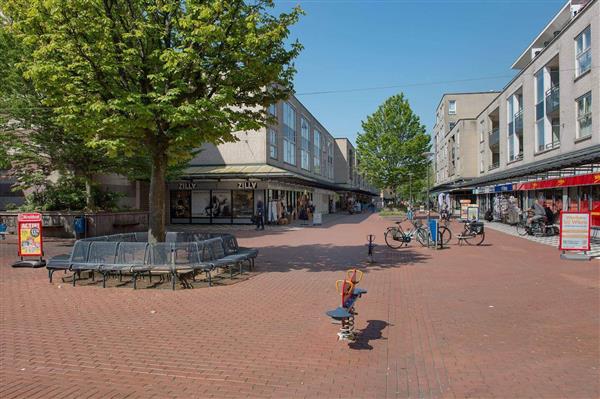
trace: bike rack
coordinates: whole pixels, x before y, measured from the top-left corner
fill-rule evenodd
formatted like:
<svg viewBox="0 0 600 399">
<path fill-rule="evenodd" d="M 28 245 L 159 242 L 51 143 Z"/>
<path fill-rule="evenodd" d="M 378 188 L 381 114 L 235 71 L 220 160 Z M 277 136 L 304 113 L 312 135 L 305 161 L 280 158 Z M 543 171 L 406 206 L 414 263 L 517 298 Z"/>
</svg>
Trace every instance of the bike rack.
<svg viewBox="0 0 600 399">
<path fill-rule="evenodd" d="M 374 263 L 373 255 L 373 251 L 376 244 L 374 243 L 376 235 L 370 234 L 368 235 L 367 236 L 368 258 L 369 263 Z"/>
</svg>

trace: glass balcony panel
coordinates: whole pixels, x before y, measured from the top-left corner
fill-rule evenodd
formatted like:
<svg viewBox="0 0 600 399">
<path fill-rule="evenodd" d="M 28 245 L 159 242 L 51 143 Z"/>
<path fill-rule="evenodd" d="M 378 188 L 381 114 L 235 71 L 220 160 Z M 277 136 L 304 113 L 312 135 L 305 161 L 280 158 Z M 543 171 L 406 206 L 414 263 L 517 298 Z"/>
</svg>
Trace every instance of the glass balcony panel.
<svg viewBox="0 0 600 399">
<path fill-rule="evenodd" d="M 546 114 L 550 114 L 559 109 L 560 103 L 559 97 L 560 93 L 560 91 L 559 86 L 554 86 L 546 92 Z"/>
<path fill-rule="evenodd" d="M 536 121 L 542 119 L 544 116 L 544 101 L 540 101 L 536 106 Z"/>
</svg>

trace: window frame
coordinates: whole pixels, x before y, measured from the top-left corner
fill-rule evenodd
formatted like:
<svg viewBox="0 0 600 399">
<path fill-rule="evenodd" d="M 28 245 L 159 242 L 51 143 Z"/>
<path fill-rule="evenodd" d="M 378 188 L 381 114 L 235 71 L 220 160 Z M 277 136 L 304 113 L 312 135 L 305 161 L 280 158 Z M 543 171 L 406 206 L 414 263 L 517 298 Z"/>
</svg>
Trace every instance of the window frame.
<svg viewBox="0 0 600 399">
<path fill-rule="evenodd" d="M 277 160 L 278 158 L 278 151 L 277 134 L 277 130 L 273 128 L 268 128 L 268 132 L 269 154 L 269 158 Z"/>
<path fill-rule="evenodd" d="M 457 104 L 456 100 L 449 100 L 448 103 L 448 114 L 451 115 L 456 115 L 457 108 Z M 451 105 L 454 105 L 453 110 Z"/>
<path fill-rule="evenodd" d="M 311 126 L 308 119 L 302 114 L 300 118 L 301 148 L 301 158 L 300 156 L 301 163 L 300 165 L 302 170 L 310 171 L 311 158 L 310 154 L 311 136 Z M 304 129 L 303 122 L 305 123 L 307 129 Z M 305 132 L 307 133 L 307 137 L 305 136 Z"/>
<path fill-rule="evenodd" d="M 580 139 L 587 138 L 592 136 L 592 122 L 593 124 L 592 115 L 592 92 L 591 90 L 579 97 L 575 100 L 576 104 L 576 139 Z M 589 134 L 583 135 L 581 133 L 581 120 L 589 118 Z M 580 102 L 584 102 L 584 108 L 586 104 L 588 108 L 588 112 L 580 116 Z M 588 98 L 590 100 L 585 101 Z"/>
<path fill-rule="evenodd" d="M 591 32 L 591 25 L 589 25 L 581 31 L 574 39 L 575 53 L 575 74 L 576 78 L 586 73 L 591 70 L 592 65 L 591 54 L 591 43 L 592 39 Z M 580 59 L 589 56 L 589 62 L 586 70 L 581 70 L 580 63 Z M 582 41 L 582 49 L 580 52 L 578 49 L 578 44 L 581 37 Z"/>
<path fill-rule="evenodd" d="M 283 109 L 283 125 L 284 129 L 283 138 L 283 162 L 290 165 L 295 166 L 297 165 L 296 160 L 296 119 L 296 109 L 293 105 L 288 102 L 284 102 Z M 286 122 L 287 118 L 287 110 L 290 110 L 293 118 L 292 124 L 295 126 L 291 126 Z"/>
</svg>

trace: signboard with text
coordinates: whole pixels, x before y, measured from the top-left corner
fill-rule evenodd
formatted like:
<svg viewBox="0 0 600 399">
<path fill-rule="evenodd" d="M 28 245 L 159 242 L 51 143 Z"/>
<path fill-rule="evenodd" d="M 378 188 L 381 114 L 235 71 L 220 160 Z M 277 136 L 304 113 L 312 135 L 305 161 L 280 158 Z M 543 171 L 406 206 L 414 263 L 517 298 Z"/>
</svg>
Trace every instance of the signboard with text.
<svg viewBox="0 0 600 399">
<path fill-rule="evenodd" d="M 469 204 L 467 210 L 467 219 L 471 221 L 479 221 L 479 205 L 477 204 Z"/>
<path fill-rule="evenodd" d="M 559 249 L 566 251 L 570 250 L 583 251 L 590 251 L 590 226 L 591 218 L 589 212 L 566 212 L 562 211 L 560 215 L 560 228 Z"/>
<path fill-rule="evenodd" d="M 460 200 L 460 218 L 463 219 L 468 219 L 468 209 L 471 203 L 471 200 L 467 200 L 469 199 L 465 200 Z"/>
<path fill-rule="evenodd" d="M 38 213 L 23 213 L 18 215 L 18 255 L 22 257 L 26 257 L 30 256 L 43 257 L 42 221 L 42 215 Z"/>
</svg>

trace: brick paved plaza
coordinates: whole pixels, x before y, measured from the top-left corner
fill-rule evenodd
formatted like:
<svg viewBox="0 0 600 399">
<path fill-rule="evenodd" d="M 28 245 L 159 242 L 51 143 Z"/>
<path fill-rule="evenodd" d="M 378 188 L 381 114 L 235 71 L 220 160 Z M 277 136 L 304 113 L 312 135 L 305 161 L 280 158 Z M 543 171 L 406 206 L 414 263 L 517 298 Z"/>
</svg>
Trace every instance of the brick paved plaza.
<svg viewBox="0 0 600 399">
<path fill-rule="evenodd" d="M 0 337 L 0 398 L 37 398 L 213 397 L 332 398 L 436 397 L 523 398 L 592 398 L 600 396 L 599 332 L 600 296 L 599 262 L 562 262 L 556 249 L 489 229 L 484 247 L 455 246 L 438 251 L 412 246 L 394 252 L 383 243 L 384 227 L 391 223 L 374 214 L 342 217 L 320 228 L 239 232 L 242 245 L 259 247 L 258 274 L 237 284 L 188 290 L 73 287 L 61 281 L 62 273 L 49 285 L 45 269 L 14 269 L 9 266 L 16 251 L 14 236 L 0 243 L 1 332 Z M 334 282 L 355 265 L 367 272 L 361 285 L 370 292 L 358 302 L 357 328 L 362 331 L 359 341 L 351 345 L 336 341 L 337 325 L 332 325 L 323 312 L 338 305 Z M 366 265 L 366 234 L 377 234 L 376 264 Z M 51 240 L 46 247 L 49 256 L 68 251 L 68 241 Z"/>
</svg>

